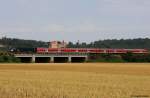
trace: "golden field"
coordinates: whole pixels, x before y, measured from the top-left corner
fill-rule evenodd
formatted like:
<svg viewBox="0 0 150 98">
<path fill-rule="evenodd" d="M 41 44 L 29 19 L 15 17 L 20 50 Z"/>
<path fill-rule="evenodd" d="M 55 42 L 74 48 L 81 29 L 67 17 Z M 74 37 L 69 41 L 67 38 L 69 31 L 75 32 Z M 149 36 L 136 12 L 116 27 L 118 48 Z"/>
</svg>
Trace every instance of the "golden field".
<svg viewBox="0 0 150 98">
<path fill-rule="evenodd" d="M 76 63 L 72 64 L 71 63 L 65 64 L 56 64 L 50 63 L 52 64 L 0 64 L 0 98 L 144 98 L 150 98 L 150 64 L 146 63 L 84 63 L 80 64 Z M 140 96 L 142 97 L 137 97 Z"/>
</svg>

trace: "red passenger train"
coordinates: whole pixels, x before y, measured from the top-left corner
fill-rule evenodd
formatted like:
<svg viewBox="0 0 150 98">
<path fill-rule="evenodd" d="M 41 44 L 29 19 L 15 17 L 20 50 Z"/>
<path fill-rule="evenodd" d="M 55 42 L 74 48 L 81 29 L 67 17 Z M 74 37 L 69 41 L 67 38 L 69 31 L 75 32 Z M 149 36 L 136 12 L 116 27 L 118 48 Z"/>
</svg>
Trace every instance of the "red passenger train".
<svg viewBox="0 0 150 98">
<path fill-rule="evenodd" d="M 150 52 L 146 49 L 108 49 L 94 48 L 35 48 L 37 49 L 36 52 L 39 53 L 105 53 L 116 54 L 120 54 L 129 53 L 127 52 L 138 54 L 138 53 L 141 54 L 149 53 Z"/>
</svg>

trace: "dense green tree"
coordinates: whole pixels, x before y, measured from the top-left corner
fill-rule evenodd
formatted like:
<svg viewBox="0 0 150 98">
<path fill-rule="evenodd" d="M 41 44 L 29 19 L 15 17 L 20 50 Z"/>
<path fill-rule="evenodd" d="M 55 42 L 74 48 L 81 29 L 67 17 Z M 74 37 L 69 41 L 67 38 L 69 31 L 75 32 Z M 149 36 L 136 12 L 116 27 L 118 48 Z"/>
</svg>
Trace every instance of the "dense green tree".
<svg viewBox="0 0 150 98">
<path fill-rule="evenodd" d="M 0 56 L 0 63 L 19 63 L 20 61 L 20 59 L 16 58 L 17 57 L 2 55 L 4 56 Z"/>
</svg>

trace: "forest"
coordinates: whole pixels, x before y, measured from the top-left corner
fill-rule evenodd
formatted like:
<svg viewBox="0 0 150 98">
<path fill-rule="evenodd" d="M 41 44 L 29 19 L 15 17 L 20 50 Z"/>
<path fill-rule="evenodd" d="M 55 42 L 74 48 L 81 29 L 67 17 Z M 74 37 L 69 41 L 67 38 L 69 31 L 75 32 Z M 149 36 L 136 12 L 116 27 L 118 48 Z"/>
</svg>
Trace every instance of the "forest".
<svg viewBox="0 0 150 98">
<path fill-rule="evenodd" d="M 78 42 L 68 42 L 68 43 L 67 47 L 70 48 L 126 48 L 130 49 L 139 48 L 150 49 L 150 39 L 148 38 L 139 38 L 135 39 L 114 39 L 100 40 L 89 43 L 83 42 L 76 41 Z M 8 38 L 4 37 L 0 39 L 0 45 L 3 45 L 8 48 L 15 48 L 19 47 L 24 48 L 24 47 L 29 48 L 44 47 L 48 47 L 49 46 L 49 42 L 40 41 L 32 40 L 19 39 L 15 38 Z"/>
<path fill-rule="evenodd" d="M 43 41 L 29 40 L 22 39 L 12 38 L 8 38 L 4 37 L 0 39 L 0 45 L 2 45 L 7 48 L 29 48 L 44 47 L 48 47 L 48 43 Z"/>
<path fill-rule="evenodd" d="M 118 39 L 120 40 L 116 39 L 100 40 L 89 43 L 89 44 L 84 42 L 80 43 L 78 42 L 74 44 L 71 42 L 68 43 L 68 47 L 79 48 L 123 48 L 132 49 L 139 48 L 150 49 L 150 39 L 148 38 L 138 38 L 136 39 Z"/>
</svg>

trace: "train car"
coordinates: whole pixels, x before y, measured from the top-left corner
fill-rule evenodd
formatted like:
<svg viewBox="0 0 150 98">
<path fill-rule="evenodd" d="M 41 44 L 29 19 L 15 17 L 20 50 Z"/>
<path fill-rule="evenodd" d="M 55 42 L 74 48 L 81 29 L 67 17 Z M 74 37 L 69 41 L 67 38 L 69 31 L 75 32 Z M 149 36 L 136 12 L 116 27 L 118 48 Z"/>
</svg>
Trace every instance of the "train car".
<svg viewBox="0 0 150 98">
<path fill-rule="evenodd" d="M 47 52 L 48 48 L 36 48 L 37 52 L 36 50 L 36 53 L 44 53 L 48 52 L 48 50 Z"/>
<path fill-rule="evenodd" d="M 60 52 L 59 50 L 61 49 L 55 48 L 50 48 L 46 49 L 49 50 L 45 52 L 51 53 L 55 53 Z"/>
<path fill-rule="evenodd" d="M 88 53 L 89 52 L 87 48 L 79 48 L 76 50 L 80 53 Z"/>
<path fill-rule="evenodd" d="M 116 49 L 116 53 L 121 54 L 127 53 L 129 51 L 126 49 Z"/>
<path fill-rule="evenodd" d="M 106 49 L 106 53 L 116 53 L 116 49 Z"/>
<path fill-rule="evenodd" d="M 63 48 L 62 47 L 61 52 L 68 53 L 74 53 L 79 52 L 78 49 L 72 48 Z"/>
<path fill-rule="evenodd" d="M 140 53 L 148 53 L 149 51 L 145 49 L 128 49 L 127 51 L 131 53 L 137 54 Z"/>
</svg>

